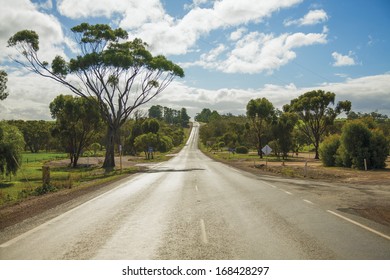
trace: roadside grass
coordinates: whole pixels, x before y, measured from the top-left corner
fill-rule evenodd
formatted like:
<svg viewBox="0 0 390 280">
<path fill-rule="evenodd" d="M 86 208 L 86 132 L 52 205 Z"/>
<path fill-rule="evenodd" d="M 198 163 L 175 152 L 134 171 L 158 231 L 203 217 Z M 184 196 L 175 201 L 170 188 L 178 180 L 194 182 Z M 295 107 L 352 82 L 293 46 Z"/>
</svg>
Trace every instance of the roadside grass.
<svg viewBox="0 0 390 280">
<path fill-rule="evenodd" d="M 42 167 L 52 160 L 64 159 L 68 155 L 59 153 L 24 153 L 20 170 L 15 175 L 5 176 L 0 179 L 0 206 L 4 204 L 12 204 L 33 195 L 40 195 L 49 192 L 55 191 L 66 188 L 76 188 L 88 182 L 99 184 L 115 180 L 119 176 L 123 174 L 129 174 L 137 172 L 138 168 L 133 167 L 107 172 L 98 166 L 81 166 L 77 168 L 63 167 L 50 167 L 50 188 L 43 188 L 42 183 Z"/>
<path fill-rule="evenodd" d="M 122 177 L 127 174 L 131 174 L 139 172 L 140 168 L 136 166 L 125 167 L 120 170 L 119 166 L 109 172 L 101 168 L 101 164 L 89 165 L 81 165 L 75 169 L 68 166 L 53 166 L 50 162 L 68 158 L 68 155 L 64 153 L 56 153 L 44 152 L 36 153 L 24 152 L 22 155 L 22 162 L 21 167 L 15 176 L 13 175 L 0 177 L 0 206 L 7 204 L 11 204 L 16 203 L 31 196 L 43 194 L 63 189 L 82 188 L 112 182 Z M 170 159 L 172 155 L 178 153 L 184 146 L 190 134 L 191 128 L 184 128 L 185 137 L 183 143 L 179 146 L 174 148 L 170 151 L 165 153 L 156 152 L 153 159 L 147 160 L 142 154 L 138 157 L 130 160 L 135 163 L 153 163 L 165 161 Z M 43 186 L 42 177 L 42 167 L 46 165 L 50 165 L 50 186 Z"/>
</svg>

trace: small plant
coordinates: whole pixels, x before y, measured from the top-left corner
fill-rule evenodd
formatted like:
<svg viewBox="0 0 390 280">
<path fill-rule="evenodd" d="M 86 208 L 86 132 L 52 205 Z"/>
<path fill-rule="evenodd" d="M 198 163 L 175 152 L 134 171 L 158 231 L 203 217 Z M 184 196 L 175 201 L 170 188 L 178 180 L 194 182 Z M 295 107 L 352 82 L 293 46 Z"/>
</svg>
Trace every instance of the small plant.
<svg viewBox="0 0 390 280">
<path fill-rule="evenodd" d="M 40 187 L 37 187 L 34 191 L 35 195 L 39 196 L 42 195 L 52 192 L 58 191 L 57 190 L 57 188 L 51 185 L 47 184 Z"/>
<path fill-rule="evenodd" d="M 243 146 L 240 146 L 236 148 L 236 153 L 239 154 L 247 154 L 249 153 L 249 149 L 247 147 Z"/>
</svg>

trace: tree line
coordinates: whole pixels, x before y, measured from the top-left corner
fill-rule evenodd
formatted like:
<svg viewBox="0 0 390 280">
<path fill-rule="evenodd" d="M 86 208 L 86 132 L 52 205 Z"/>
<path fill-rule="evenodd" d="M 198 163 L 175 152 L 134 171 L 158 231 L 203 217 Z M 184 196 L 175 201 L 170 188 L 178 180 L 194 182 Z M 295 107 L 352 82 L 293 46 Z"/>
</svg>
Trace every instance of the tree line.
<svg viewBox="0 0 390 280">
<path fill-rule="evenodd" d="M 325 166 L 341 166 L 359 168 L 383 168 L 389 152 L 390 120 L 387 116 L 376 112 L 370 113 L 356 113 L 351 110 L 351 102 L 347 100 L 335 103 L 335 93 L 315 90 L 303 94 L 283 106 L 282 110 L 276 108 L 266 97 L 249 100 L 246 107 L 246 115 L 235 116 L 231 114 L 221 115 L 216 111 L 205 108 L 195 116 L 195 120 L 206 124 L 201 126 L 200 137 L 203 144 L 211 149 L 227 148 L 232 151 L 247 153 L 250 148 L 257 150 L 259 157 L 263 157 L 262 149 L 267 143 L 272 149 L 274 154 L 283 158 L 287 158 L 289 152 L 297 153 L 305 146 L 312 145 L 316 159 L 321 159 Z M 337 118 L 342 113 L 346 114 L 344 118 Z"/>
<path fill-rule="evenodd" d="M 95 102 L 91 102 L 88 99 L 70 95 L 58 95 L 50 104 L 50 111 L 54 121 L 33 120 L 29 121 L 19 120 L 0 121 L 0 174 L 14 174 L 22 164 L 21 152 L 26 151 L 36 153 L 43 151 L 58 151 L 68 153 L 71 167 L 77 167 L 79 158 L 85 153 L 93 155 L 106 149 L 105 144 L 105 123 Z M 117 153 L 121 152 L 126 155 L 135 155 L 145 152 L 146 158 L 151 158 L 155 152 L 166 152 L 181 144 L 185 137 L 183 128 L 189 127 L 189 117 L 185 108 L 178 110 L 157 105 L 150 108 L 148 112 L 138 111 L 122 125 L 116 136 L 117 141 L 115 145 Z M 162 108 L 166 112 L 175 116 L 170 123 L 164 117 L 158 118 L 154 117 L 155 107 Z"/>
</svg>

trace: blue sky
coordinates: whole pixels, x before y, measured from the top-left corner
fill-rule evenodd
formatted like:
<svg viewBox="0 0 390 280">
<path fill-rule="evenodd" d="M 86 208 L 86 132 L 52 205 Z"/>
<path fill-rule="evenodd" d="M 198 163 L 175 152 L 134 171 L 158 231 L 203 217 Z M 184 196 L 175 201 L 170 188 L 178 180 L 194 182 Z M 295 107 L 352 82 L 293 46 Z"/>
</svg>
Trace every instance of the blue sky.
<svg viewBox="0 0 390 280">
<path fill-rule="evenodd" d="M 381 113 L 390 114 L 390 34 L 390 0 L 345 0 L 341 1 L 289 0 L 272 1 L 254 0 L 222 0 L 218 1 L 204 0 L 173 1 L 165 0 L 66 0 L 56 1 L 0 0 L 2 25 L 0 32 L 0 67 L 9 73 L 9 97 L 0 103 L 0 119 L 50 119 L 48 105 L 59 93 L 67 93 L 65 88 L 28 73 L 10 63 L 9 55 L 16 55 L 5 45 L 8 38 L 18 31 L 24 29 L 35 29 L 40 35 L 42 59 L 49 59 L 60 53 L 69 58 L 77 55 L 70 28 L 82 22 L 97 23 L 108 23 L 113 27 L 122 27 L 128 31 L 131 38 L 138 37 L 149 43 L 151 51 L 155 54 L 163 54 L 184 68 L 186 76 L 173 82 L 169 88 L 144 108 L 157 104 L 177 108 L 186 107 L 192 116 L 205 107 L 217 110 L 223 113 L 244 114 L 246 105 L 251 98 L 267 97 L 278 109 L 301 94 L 314 89 L 321 89 L 335 92 L 338 100 L 351 100 L 353 111 L 369 112 L 377 110 Z"/>
</svg>

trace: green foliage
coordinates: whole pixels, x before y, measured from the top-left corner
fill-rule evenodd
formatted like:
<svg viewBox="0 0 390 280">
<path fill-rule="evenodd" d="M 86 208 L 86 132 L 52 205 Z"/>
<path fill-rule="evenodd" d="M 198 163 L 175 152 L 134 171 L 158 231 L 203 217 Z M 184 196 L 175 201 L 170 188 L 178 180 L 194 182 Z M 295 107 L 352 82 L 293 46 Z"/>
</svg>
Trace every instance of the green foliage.
<svg viewBox="0 0 390 280">
<path fill-rule="evenodd" d="M 200 122 L 207 123 L 211 121 L 219 120 L 221 118 L 220 114 L 216 111 L 212 111 L 209 109 L 207 108 L 203 108 L 205 109 L 202 109 L 201 113 L 199 113 L 195 116 L 195 120 Z"/>
<path fill-rule="evenodd" d="M 22 134 L 17 127 L 9 125 L 4 122 L 0 122 L 0 174 L 15 174 L 21 165 L 21 154 L 24 148 L 25 143 Z"/>
<path fill-rule="evenodd" d="M 79 55 L 68 60 L 56 55 L 49 68 L 49 63 L 40 60 L 38 55 L 39 45 L 39 37 L 36 32 L 27 30 L 19 31 L 9 39 L 8 45 L 16 48 L 25 60 L 14 60 L 31 71 L 53 80 L 65 86 L 79 96 L 87 99 L 94 97 L 99 105 L 100 114 L 102 115 L 107 126 L 106 156 L 103 166 L 107 168 L 115 167 L 114 152 L 114 145 L 118 142 L 116 138 L 121 127 L 136 108 L 148 102 L 164 90 L 172 81 L 176 77 L 184 77 L 184 72 L 182 68 L 171 61 L 160 55 L 154 57 L 147 48 L 147 44 L 140 39 L 128 40 L 128 33 L 120 28 L 114 29 L 106 24 L 99 24 L 91 25 L 87 23 L 81 23 L 71 29 L 80 48 Z M 78 78 L 79 83 L 75 87 L 74 77 Z M 68 78 L 69 74 L 73 74 L 72 78 Z"/>
<path fill-rule="evenodd" d="M 50 131 L 53 127 L 53 123 L 45 121 L 34 121 L 36 120 L 28 121 L 18 120 L 16 121 L 8 121 L 8 123 L 17 127 L 22 133 L 25 141 L 26 147 L 28 149 L 33 153 L 38 153 L 39 151 L 49 147 L 51 140 L 52 140 Z"/>
<path fill-rule="evenodd" d="M 343 165 L 347 167 L 351 167 L 359 169 L 364 169 L 364 159 L 369 159 L 370 147 L 370 143 L 371 133 L 368 127 L 361 122 L 360 121 L 347 123 L 343 128 L 343 131 L 341 137 L 341 144 L 345 150 Z"/>
<path fill-rule="evenodd" d="M 324 139 L 320 146 L 319 152 L 321 157 L 321 161 L 322 161 L 324 166 L 328 166 L 328 167 L 332 166 L 336 166 L 336 155 L 338 148 L 339 150 L 340 142 L 340 135 L 334 134 L 336 135 L 331 135 Z"/>
<path fill-rule="evenodd" d="M 348 121 L 343 127 L 341 136 L 337 135 L 331 135 L 324 140 L 320 147 L 321 158 L 325 166 L 339 166 L 350 167 L 360 169 L 364 169 L 365 167 L 364 161 L 366 160 L 368 170 L 369 169 L 377 169 L 385 167 L 385 162 L 389 153 L 389 142 L 384 135 L 383 132 L 377 129 L 370 129 L 362 120 Z"/>
<path fill-rule="evenodd" d="M 236 148 L 236 153 L 239 154 L 247 154 L 249 153 L 249 149 L 247 147 L 243 146 L 240 146 Z"/>
<path fill-rule="evenodd" d="M 8 46 L 11 47 L 17 46 L 19 44 L 27 46 L 24 50 L 25 51 L 27 47 L 30 47 L 35 52 L 39 50 L 39 37 L 37 33 L 35 31 L 31 30 L 22 30 L 13 35 L 8 41 Z"/>
<path fill-rule="evenodd" d="M 298 126 L 307 138 L 308 141 L 314 145 L 316 154 L 314 158 L 319 159 L 319 145 L 328 127 L 333 124 L 335 119 L 342 111 L 349 112 L 351 105 L 351 101 L 340 101 L 334 109 L 330 106 L 334 104 L 335 94 L 331 92 L 326 92 L 322 90 L 316 90 L 307 92 L 297 98 L 292 100 L 290 105 L 284 105 L 284 111 L 289 112 L 295 112 L 301 121 Z"/>
<path fill-rule="evenodd" d="M 8 83 L 7 73 L 5 71 L 1 70 L 0 71 L 0 100 L 2 100 L 6 99 L 8 95 L 7 88 L 7 81 Z"/>
<path fill-rule="evenodd" d="M 74 97 L 70 95 L 58 95 L 50 104 L 50 110 L 53 118 L 56 118 L 56 123 L 53 131 L 53 135 L 59 138 L 65 151 L 69 153 L 72 165 L 76 168 L 78 159 L 83 150 L 89 146 L 92 143 L 97 140 L 98 133 L 101 128 L 103 123 L 96 100 L 92 98 L 86 99 L 87 98 Z"/>
<path fill-rule="evenodd" d="M 35 188 L 34 192 L 33 193 L 38 196 L 40 196 L 48 193 L 57 191 L 58 189 L 55 187 L 51 185 L 45 185 Z"/>
<path fill-rule="evenodd" d="M 380 130 L 376 129 L 371 131 L 370 145 L 369 146 L 370 156 L 368 160 L 369 167 L 375 169 L 379 169 L 387 167 L 385 163 L 387 158 L 389 154 L 390 145 L 389 140 L 385 137 L 383 132 Z"/>
<path fill-rule="evenodd" d="M 251 130 L 253 134 L 256 141 L 256 147 L 261 158 L 262 158 L 262 151 L 263 145 L 266 135 L 275 119 L 275 109 L 272 103 L 265 98 L 259 98 L 257 99 L 253 99 L 248 102 L 246 109 L 246 113 L 251 125 Z"/>
</svg>

